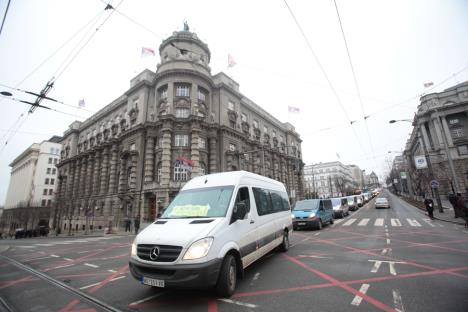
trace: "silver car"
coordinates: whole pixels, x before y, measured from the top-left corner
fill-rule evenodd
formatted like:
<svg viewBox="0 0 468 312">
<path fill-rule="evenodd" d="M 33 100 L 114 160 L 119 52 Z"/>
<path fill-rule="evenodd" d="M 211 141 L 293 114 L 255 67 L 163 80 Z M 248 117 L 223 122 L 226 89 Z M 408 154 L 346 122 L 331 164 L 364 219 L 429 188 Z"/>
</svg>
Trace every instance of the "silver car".
<svg viewBox="0 0 468 312">
<path fill-rule="evenodd" d="M 346 197 L 342 197 L 340 198 L 333 198 L 331 199 L 333 207 L 334 214 L 334 218 L 340 217 L 342 218 L 345 216 L 349 215 L 349 210 L 348 201 Z"/>
<path fill-rule="evenodd" d="M 375 206 L 376 210 L 378 208 L 390 208 L 390 205 L 387 198 L 383 197 L 380 197 L 376 199 Z"/>
</svg>

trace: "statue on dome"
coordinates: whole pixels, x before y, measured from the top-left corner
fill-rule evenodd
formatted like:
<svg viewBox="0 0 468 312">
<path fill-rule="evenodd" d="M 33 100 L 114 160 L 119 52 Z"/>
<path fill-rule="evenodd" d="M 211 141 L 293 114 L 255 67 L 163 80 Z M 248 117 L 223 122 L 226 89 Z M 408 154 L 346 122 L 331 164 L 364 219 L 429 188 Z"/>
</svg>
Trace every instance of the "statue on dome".
<svg viewBox="0 0 468 312">
<path fill-rule="evenodd" d="M 187 22 L 188 21 L 184 21 L 184 31 L 189 31 L 189 26 Z"/>
</svg>

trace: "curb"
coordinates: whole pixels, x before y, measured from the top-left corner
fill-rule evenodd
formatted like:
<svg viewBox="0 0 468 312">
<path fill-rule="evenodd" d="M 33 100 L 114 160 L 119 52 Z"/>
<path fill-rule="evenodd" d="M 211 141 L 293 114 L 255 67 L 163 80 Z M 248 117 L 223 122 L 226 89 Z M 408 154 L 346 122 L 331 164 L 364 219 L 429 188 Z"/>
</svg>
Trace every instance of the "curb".
<svg viewBox="0 0 468 312">
<path fill-rule="evenodd" d="M 412 203 L 405 200 L 405 198 L 398 196 L 400 199 L 404 201 L 408 204 L 416 208 L 423 214 L 428 216 L 426 209 L 421 208 L 413 205 Z M 464 223 L 462 222 L 455 221 L 444 219 L 434 216 L 434 219 L 445 222 L 459 225 L 463 225 L 464 227 Z M 443 207 L 444 211 L 445 209 L 449 209 L 451 208 L 447 208 Z"/>
</svg>

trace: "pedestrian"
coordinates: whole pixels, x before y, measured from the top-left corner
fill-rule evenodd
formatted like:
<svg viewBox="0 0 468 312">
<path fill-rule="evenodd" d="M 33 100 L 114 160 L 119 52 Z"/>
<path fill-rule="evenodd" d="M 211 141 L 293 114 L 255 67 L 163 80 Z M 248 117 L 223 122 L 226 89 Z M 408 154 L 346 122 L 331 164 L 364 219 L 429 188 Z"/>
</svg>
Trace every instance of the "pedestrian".
<svg viewBox="0 0 468 312">
<path fill-rule="evenodd" d="M 130 232 L 131 221 L 128 219 L 126 219 L 125 222 L 125 232 Z"/>
<path fill-rule="evenodd" d="M 456 209 L 456 205 L 457 197 L 454 193 L 450 193 L 448 196 L 448 199 L 454 210 L 455 216 L 455 218 L 458 218 L 458 213 Z"/>
<path fill-rule="evenodd" d="M 139 229 L 140 225 L 140 215 L 139 215 L 135 218 L 134 222 L 135 234 L 138 234 Z"/>
<path fill-rule="evenodd" d="M 433 213 L 434 208 L 434 204 L 433 200 L 429 197 L 427 197 L 424 201 L 425 207 L 431 220 L 435 219 L 434 218 Z"/>
<path fill-rule="evenodd" d="M 464 218 L 465 222 L 465 228 L 468 228 L 468 199 L 467 201 L 465 198 L 463 207 L 462 212 L 462 217 Z"/>
<path fill-rule="evenodd" d="M 457 218 L 460 216 L 464 209 L 464 200 L 461 194 L 462 193 L 457 193 L 457 195 L 455 199 L 454 210 L 455 214 L 455 218 Z"/>
</svg>

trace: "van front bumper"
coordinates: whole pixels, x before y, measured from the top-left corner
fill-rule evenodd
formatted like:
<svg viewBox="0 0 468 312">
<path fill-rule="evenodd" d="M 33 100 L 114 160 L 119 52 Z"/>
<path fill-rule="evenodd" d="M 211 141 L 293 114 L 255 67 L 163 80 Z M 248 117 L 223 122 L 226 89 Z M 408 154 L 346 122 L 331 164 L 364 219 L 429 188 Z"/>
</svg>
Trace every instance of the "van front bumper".
<svg viewBox="0 0 468 312">
<path fill-rule="evenodd" d="M 142 263 L 134 259 L 130 259 L 129 264 L 129 268 L 131 273 L 134 278 L 141 282 L 144 277 L 161 280 L 164 280 L 165 287 L 174 288 L 208 288 L 212 287 L 216 284 L 221 266 L 222 262 L 222 259 L 216 259 L 200 264 L 193 264 L 173 265 L 169 266 L 165 265 L 150 264 Z"/>
</svg>

